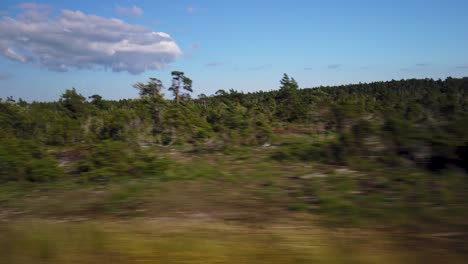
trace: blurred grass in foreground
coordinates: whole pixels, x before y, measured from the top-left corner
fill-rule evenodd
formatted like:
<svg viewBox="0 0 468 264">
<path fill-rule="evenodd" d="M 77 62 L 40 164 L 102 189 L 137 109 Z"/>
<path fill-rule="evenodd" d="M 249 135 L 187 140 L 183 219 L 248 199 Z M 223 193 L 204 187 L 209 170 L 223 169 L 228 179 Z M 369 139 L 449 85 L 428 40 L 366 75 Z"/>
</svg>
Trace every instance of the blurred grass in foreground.
<svg viewBox="0 0 468 264">
<path fill-rule="evenodd" d="M 289 223 L 253 226 L 227 224 L 201 218 L 193 217 L 185 220 L 173 218 L 159 218 L 135 221 L 110 221 L 62 222 L 38 220 L 30 220 L 11 223 L 3 223 L 0 227 L 0 263 L 17 264 L 42 263 L 180 263 L 348 263 L 464 263 L 463 255 L 453 250 L 448 250 L 435 243 L 419 243 L 395 234 L 391 236 L 376 232 L 364 231 L 360 229 L 347 230 L 319 228 L 299 223 Z"/>
</svg>

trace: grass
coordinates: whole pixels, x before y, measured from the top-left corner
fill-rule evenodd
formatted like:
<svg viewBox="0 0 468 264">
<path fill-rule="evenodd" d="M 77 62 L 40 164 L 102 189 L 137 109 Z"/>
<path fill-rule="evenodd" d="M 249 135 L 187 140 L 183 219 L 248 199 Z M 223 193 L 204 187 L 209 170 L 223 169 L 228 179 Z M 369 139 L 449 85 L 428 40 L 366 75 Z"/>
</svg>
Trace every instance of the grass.
<svg viewBox="0 0 468 264">
<path fill-rule="evenodd" d="M 214 212 L 219 215 L 230 215 L 242 210 L 242 217 L 267 219 L 272 213 L 281 214 L 291 211 L 308 212 L 319 216 L 324 223 L 340 226 L 363 226 L 376 225 L 419 226 L 423 224 L 448 225 L 463 229 L 467 227 L 462 219 L 467 216 L 467 179 L 465 174 L 451 170 L 441 175 L 435 175 L 416 169 L 398 169 L 358 170 L 311 162 L 290 161 L 286 163 L 269 159 L 270 149 L 241 147 L 233 150 L 231 154 L 215 153 L 194 154 L 186 151 L 165 149 L 164 158 L 172 160 L 163 175 L 142 177 L 122 176 L 103 182 L 85 182 L 78 177 L 54 182 L 37 184 L 25 183 L 11 183 L 0 186 L 0 208 L 4 209 L 3 218 L 8 218 L 14 210 L 14 216 L 36 216 L 58 218 L 94 218 L 114 216 L 155 216 L 172 215 L 178 211 L 195 212 Z"/>
<path fill-rule="evenodd" d="M 348 167 L 304 161 L 278 161 L 270 158 L 277 146 L 256 148 L 242 147 L 231 149 L 229 153 L 204 153 L 194 154 L 187 150 L 165 148 L 159 153 L 170 162 L 164 174 L 141 176 L 123 175 L 103 182 L 83 181 L 79 176 L 48 183 L 33 183 L 19 182 L 0 185 L 0 263 L 247 263 L 422 263 L 426 257 L 434 262 L 460 263 L 468 254 L 465 248 L 467 239 L 467 174 L 452 170 L 435 175 L 412 168 L 386 169 L 382 167 L 370 170 L 358 166 Z"/>
<path fill-rule="evenodd" d="M 210 220 L 193 218 L 185 219 L 160 218 L 156 219 L 133 221 L 93 221 L 70 223 L 62 223 L 39 220 L 31 220 L 5 224 L 0 227 L 0 263 L 16 264 L 43 263 L 172 263 L 293 263 L 454 263 L 464 263 L 463 254 L 450 251 L 436 243 L 416 245 L 412 248 L 405 248 L 401 238 L 389 236 L 382 233 L 356 230 L 323 229 L 301 222 L 280 223 L 253 227 L 229 224 Z"/>
</svg>

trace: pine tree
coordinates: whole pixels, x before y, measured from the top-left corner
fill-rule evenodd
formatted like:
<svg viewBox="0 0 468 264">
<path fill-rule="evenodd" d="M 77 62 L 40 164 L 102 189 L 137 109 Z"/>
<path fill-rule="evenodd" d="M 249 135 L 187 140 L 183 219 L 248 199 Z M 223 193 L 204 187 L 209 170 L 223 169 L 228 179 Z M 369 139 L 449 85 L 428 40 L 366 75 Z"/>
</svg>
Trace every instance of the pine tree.
<svg viewBox="0 0 468 264">
<path fill-rule="evenodd" d="M 193 92 L 192 87 L 192 80 L 184 75 L 184 72 L 178 71 L 174 71 L 170 74 L 173 76 L 172 85 L 168 90 L 172 91 L 174 96 L 177 103 L 178 104 L 179 103 L 181 98 L 185 97 L 187 97 L 182 94 L 181 89 L 183 89 L 189 92 Z"/>
</svg>

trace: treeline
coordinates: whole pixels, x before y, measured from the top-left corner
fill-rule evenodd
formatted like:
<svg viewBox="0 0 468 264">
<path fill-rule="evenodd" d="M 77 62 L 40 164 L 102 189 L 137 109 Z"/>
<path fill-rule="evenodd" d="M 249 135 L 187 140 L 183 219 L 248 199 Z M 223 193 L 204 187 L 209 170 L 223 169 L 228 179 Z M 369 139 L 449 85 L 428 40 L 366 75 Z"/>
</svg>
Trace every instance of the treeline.
<svg viewBox="0 0 468 264">
<path fill-rule="evenodd" d="M 165 166 L 153 161 L 154 155 L 141 150 L 141 146 L 164 145 L 189 145 L 194 152 L 223 151 L 234 146 L 254 146 L 269 145 L 277 136 L 298 133 L 308 136 L 303 142 L 289 143 L 278 143 L 271 159 L 283 160 L 317 161 L 336 164 L 344 164 L 367 161 L 376 162 L 385 166 L 419 166 L 435 171 L 452 166 L 467 168 L 468 158 L 468 79 L 448 78 L 444 80 L 407 80 L 304 89 L 300 89 L 296 81 L 285 74 L 281 80 L 279 90 L 265 92 L 243 93 L 232 90 L 227 91 L 219 90 L 215 95 L 207 96 L 202 94 L 196 100 L 181 91 L 192 92 L 192 81 L 181 72 L 172 72 L 174 84 L 168 89 L 174 93 L 174 100 L 165 99 L 162 94 L 164 86 L 158 79 L 152 78 L 146 83 L 134 84 L 140 93 L 140 98 L 115 101 L 105 100 L 99 95 L 93 95 L 87 98 L 74 89 L 66 90 L 57 102 L 38 102 L 28 103 L 22 100 L 16 101 L 11 97 L 0 101 L 0 181 L 22 180 L 39 181 L 55 179 L 63 174 L 54 150 L 84 148 L 81 157 L 84 163 L 76 173 L 90 175 L 90 171 L 100 170 L 104 174 L 113 172 L 112 166 L 93 160 L 100 155 L 86 155 L 104 150 L 115 152 L 125 149 L 129 160 L 117 174 L 123 171 L 149 173 L 156 171 Z"/>
</svg>

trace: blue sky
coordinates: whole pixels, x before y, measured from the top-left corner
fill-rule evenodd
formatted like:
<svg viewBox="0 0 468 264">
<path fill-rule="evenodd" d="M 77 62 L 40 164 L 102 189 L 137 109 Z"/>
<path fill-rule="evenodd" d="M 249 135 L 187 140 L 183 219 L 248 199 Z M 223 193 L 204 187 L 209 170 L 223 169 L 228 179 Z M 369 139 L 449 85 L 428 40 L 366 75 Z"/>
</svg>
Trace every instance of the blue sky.
<svg viewBox="0 0 468 264">
<path fill-rule="evenodd" d="M 166 86 L 170 85 L 170 71 L 181 70 L 194 80 L 194 96 L 199 93 L 212 94 L 219 89 L 234 89 L 246 92 L 277 89 L 283 72 L 295 78 L 301 87 L 307 87 L 412 78 L 468 77 L 468 1 L 459 0 L 431 1 L 332 0 L 328 1 L 301 0 L 277 1 L 250 0 L 224 1 L 219 0 L 121 1 L 50 1 L 29 2 L 21 1 L 0 1 L 0 97 L 5 98 L 10 95 L 28 100 L 56 100 L 65 89 L 74 87 L 85 96 L 99 94 L 108 99 L 133 98 L 138 94 L 131 86 L 138 81 L 145 81 L 150 77 L 160 78 Z M 151 35 L 152 31 L 166 34 Z M 123 23 L 122 30 L 115 23 Z M 51 29 L 62 28 L 62 33 Z M 122 20 L 117 22 L 111 18 Z"/>
</svg>

